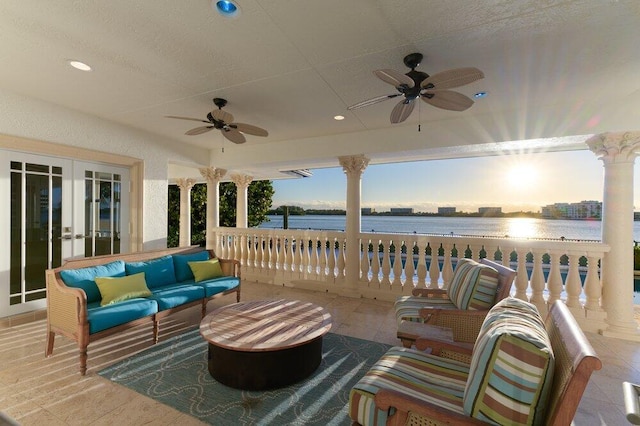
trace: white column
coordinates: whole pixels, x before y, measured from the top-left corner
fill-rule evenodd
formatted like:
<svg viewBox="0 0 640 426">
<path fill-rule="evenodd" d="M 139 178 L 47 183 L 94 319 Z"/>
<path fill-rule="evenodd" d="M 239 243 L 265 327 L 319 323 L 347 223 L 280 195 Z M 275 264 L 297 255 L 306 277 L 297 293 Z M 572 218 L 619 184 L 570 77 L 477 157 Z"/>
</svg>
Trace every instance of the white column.
<svg viewBox="0 0 640 426">
<path fill-rule="evenodd" d="M 359 234 L 361 231 L 361 177 L 370 160 L 363 155 L 356 156 L 349 156 L 339 157 L 339 161 L 347 177 L 346 212 L 346 227 L 345 231 L 346 241 L 346 262 L 345 266 L 346 272 L 346 282 L 345 291 L 352 293 L 357 293 L 360 269 L 359 265 L 360 257 L 360 247 Z"/>
<path fill-rule="evenodd" d="M 186 179 L 182 178 L 177 180 L 177 184 L 180 189 L 180 209 L 179 242 L 179 246 L 183 247 L 191 245 L 191 201 L 190 196 L 191 190 L 196 181 L 190 178 Z"/>
<path fill-rule="evenodd" d="M 206 224 L 206 249 L 216 249 L 213 239 L 213 230 L 219 226 L 219 184 L 221 179 L 223 178 L 227 171 L 223 169 L 220 169 L 213 167 L 199 169 L 200 173 L 206 179 L 207 185 L 207 201 Z"/>
<path fill-rule="evenodd" d="M 636 153 L 640 148 L 640 132 L 617 132 L 599 134 L 586 141 L 589 147 L 604 164 L 604 185 L 602 223 L 602 241 L 610 246 L 610 251 L 603 256 L 601 272 L 603 291 L 602 303 L 607 315 L 607 328 L 602 335 L 636 340 L 640 339 L 638 324 L 634 321 L 633 303 L 633 170 Z"/>
<path fill-rule="evenodd" d="M 237 191 L 236 210 L 236 228 L 248 228 L 248 186 L 253 180 L 253 176 L 234 174 L 230 176 L 236 187 Z"/>
</svg>

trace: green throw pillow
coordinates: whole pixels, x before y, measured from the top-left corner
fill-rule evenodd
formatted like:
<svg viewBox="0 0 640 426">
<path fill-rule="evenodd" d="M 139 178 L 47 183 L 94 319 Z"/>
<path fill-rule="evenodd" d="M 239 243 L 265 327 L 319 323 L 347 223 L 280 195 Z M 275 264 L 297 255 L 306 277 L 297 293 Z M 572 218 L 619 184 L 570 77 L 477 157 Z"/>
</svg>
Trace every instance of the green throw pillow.
<svg viewBox="0 0 640 426">
<path fill-rule="evenodd" d="M 122 277 L 96 277 L 95 281 L 102 297 L 100 305 L 103 306 L 120 302 L 130 299 L 140 297 L 147 297 L 152 295 L 146 283 L 145 276 L 145 272 L 139 273 Z"/>
<path fill-rule="evenodd" d="M 223 272 L 218 259 L 215 258 L 204 261 L 198 261 L 188 262 L 189 267 L 190 267 L 195 278 L 195 282 L 198 282 L 206 280 L 220 277 L 224 276 Z"/>
</svg>

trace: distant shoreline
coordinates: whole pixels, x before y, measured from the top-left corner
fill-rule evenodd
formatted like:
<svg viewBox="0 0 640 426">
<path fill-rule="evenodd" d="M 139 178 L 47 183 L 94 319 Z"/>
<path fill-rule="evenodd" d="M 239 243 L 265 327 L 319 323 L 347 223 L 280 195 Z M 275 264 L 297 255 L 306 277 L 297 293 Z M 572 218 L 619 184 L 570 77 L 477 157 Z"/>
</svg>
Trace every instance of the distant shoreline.
<svg viewBox="0 0 640 426">
<path fill-rule="evenodd" d="M 541 213 L 533 212 L 521 212 L 497 213 L 489 213 L 483 214 L 476 212 L 458 212 L 454 214 L 444 214 L 423 212 L 409 213 L 402 213 L 380 212 L 361 214 L 361 216 L 370 216 L 374 217 L 379 216 L 404 217 L 436 217 L 459 218 L 530 218 L 552 220 L 565 220 L 588 221 L 601 221 L 601 218 L 584 218 L 580 219 L 576 218 L 556 217 L 543 217 Z M 306 210 L 302 212 L 294 210 L 289 212 L 289 217 L 298 216 L 346 216 L 346 211 L 342 210 Z M 283 216 L 283 212 L 276 209 L 268 212 L 267 215 L 276 216 Z"/>
</svg>

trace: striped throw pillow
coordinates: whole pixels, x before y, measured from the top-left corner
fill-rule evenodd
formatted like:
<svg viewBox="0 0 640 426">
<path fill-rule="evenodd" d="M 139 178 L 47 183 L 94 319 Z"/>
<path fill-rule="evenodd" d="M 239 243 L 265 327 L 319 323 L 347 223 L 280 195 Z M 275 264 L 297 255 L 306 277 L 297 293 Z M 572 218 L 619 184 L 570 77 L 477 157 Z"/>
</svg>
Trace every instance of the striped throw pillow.
<svg viewBox="0 0 640 426">
<path fill-rule="evenodd" d="M 447 293 L 452 302 L 456 305 L 458 309 L 481 310 L 486 310 L 493 306 L 498 285 L 499 272 L 491 266 L 481 264 L 471 259 L 462 258 L 458 261 L 451 283 L 447 289 Z"/>
<path fill-rule="evenodd" d="M 489 313 L 474 347 L 463 403 L 465 414 L 484 421 L 497 424 L 530 425 L 542 424 L 548 403 L 548 398 L 553 381 L 554 357 L 550 342 L 542 321 L 534 305 L 514 298 L 508 298 L 496 305 Z"/>
</svg>

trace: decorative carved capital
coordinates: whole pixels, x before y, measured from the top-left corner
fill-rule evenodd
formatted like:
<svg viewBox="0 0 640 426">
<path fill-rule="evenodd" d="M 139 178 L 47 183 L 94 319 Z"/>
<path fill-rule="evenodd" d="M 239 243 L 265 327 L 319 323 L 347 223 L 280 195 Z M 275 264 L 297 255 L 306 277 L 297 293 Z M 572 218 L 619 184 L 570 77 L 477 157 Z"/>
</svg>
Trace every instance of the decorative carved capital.
<svg viewBox="0 0 640 426">
<path fill-rule="evenodd" d="M 605 163 L 628 162 L 634 160 L 640 149 L 640 131 L 631 131 L 629 132 L 609 132 L 596 135 L 587 140 L 586 143 L 594 154 Z"/>
<path fill-rule="evenodd" d="M 233 182 L 235 183 L 238 188 L 244 189 L 248 188 L 249 184 L 253 181 L 253 176 L 236 174 L 232 174 L 230 177 Z"/>
<path fill-rule="evenodd" d="M 219 183 L 224 176 L 227 172 L 227 170 L 213 167 L 209 167 L 205 168 L 200 168 L 199 170 L 203 178 L 205 178 L 208 184 L 214 184 Z"/>
<path fill-rule="evenodd" d="M 181 190 L 185 190 L 190 191 L 193 186 L 196 182 L 195 179 L 189 178 L 178 178 L 176 182 L 178 186 Z"/>
<path fill-rule="evenodd" d="M 356 155 L 354 156 L 344 156 L 338 157 L 340 164 L 343 168 L 344 172 L 348 175 L 353 174 L 360 176 L 365 169 L 368 165 L 370 160 L 363 155 Z"/>
</svg>

